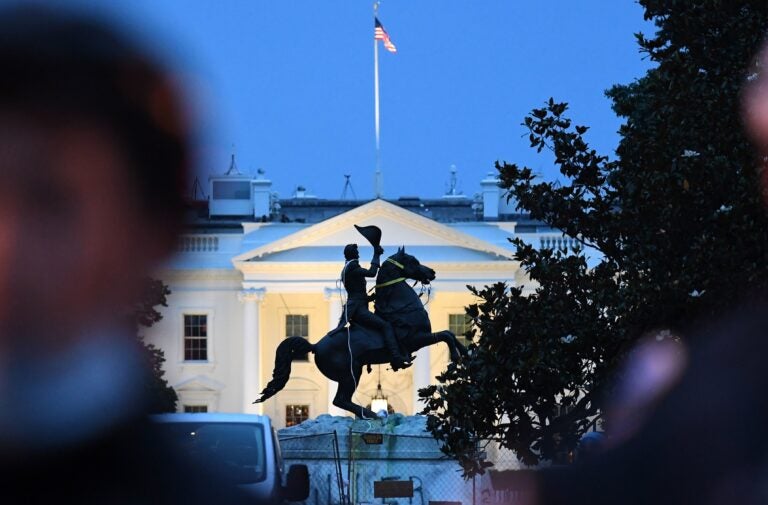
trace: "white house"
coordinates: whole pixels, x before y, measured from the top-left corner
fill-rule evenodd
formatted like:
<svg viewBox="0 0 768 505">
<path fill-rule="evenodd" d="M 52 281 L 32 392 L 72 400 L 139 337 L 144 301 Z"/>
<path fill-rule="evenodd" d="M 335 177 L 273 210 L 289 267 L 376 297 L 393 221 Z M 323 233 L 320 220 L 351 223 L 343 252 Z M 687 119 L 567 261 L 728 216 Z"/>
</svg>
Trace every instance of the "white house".
<svg viewBox="0 0 768 505">
<path fill-rule="evenodd" d="M 464 307 L 475 301 L 465 285 L 487 285 L 501 280 L 516 286 L 525 280 L 508 239 L 517 235 L 542 247 L 566 244 L 561 234 L 510 212 L 510 207 L 493 177 L 481 181 L 482 192 L 474 200 L 454 194 L 430 201 L 408 196 L 398 200 L 332 201 L 303 196 L 281 201 L 269 195 L 271 183 L 260 174 L 254 178 L 232 171 L 211 180 L 211 196 L 182 239 L 178 256 L 157 274 L 172 289 L 161 321 L 145 332 L 147 341 L 165 349 L 167 378 L 179 394 L 179 410 L 265 413 L 271 416 L 279 428 L 324 413 L 347 415 L 331 405 L 336 387 L 316 370 L 311 354 L 305 361 L 294 361 L 290 380 L 283 391 L 263 404 L 251 404 L 271 376 L 276 346 L 287 336 L 303 336 L 315 342 L 336 325 L 342 309 L 339 277 L 343 262 L 343 245 L 359 243 L 362 263 L 367 264 L 373 251 L 352 225 L 379 225 L 386 257 L 401 246 L 437 272 L 427 306 L 434 330 L 449 329 L 460 335 L 465 331 Z M 446 365 L 449 356 L 443 343 L 420 351 L 412 368 L 395 373 L 383 367 L 363 376 L 354 401 L 368 405 L 381 375 L 382 389 L 394 411 L 412 415 L 420 410 L 416 390 L 430 383 Z"/>
</svg>

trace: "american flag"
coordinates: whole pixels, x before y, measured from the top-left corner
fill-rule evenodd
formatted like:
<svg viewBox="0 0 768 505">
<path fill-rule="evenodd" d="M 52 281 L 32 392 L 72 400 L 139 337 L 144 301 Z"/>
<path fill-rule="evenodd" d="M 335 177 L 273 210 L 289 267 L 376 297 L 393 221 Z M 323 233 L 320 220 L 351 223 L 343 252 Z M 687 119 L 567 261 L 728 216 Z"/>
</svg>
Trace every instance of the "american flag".
<svg viewBox="0 0 768 505">
<path fill-rule="evenodd" d="M 374 39 L 383 41 L 384 47 L 389 51 L 393 53 L 397 52 L 396 46 L 394 45 L 389 36 L 385 30 L 383 26 L 377 18 L 375 18 L 375 24 Z"/>
</svg>

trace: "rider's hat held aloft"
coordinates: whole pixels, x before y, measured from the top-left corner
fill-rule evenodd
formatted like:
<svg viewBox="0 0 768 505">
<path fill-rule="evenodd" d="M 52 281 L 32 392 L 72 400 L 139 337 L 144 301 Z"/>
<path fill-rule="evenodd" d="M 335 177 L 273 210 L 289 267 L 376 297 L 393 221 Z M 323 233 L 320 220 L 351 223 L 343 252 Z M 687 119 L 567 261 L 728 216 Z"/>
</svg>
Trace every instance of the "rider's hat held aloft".
<svg viewBox="0 0 768 505">
<path fill-rule="evenodd" d="M 376 276 L 380 265 L 380 256 L 384 250 L 380 247 L 381 231 L 377 226 L 366 226 L 362 227 L 355 225 L 356 229 L 369 241 L 374 248 L 374 252 L 370 267 L 366 269 L 361 266 L 357 260 L 359 256 L 356 244 L 348 244 L 344 250 L 344 255 L 347 260 L 341 273 L 341 279 L 347 294 L 347 298 L 339 323 L 338 328 L 352 322 L 381 332 L 386 347 L 391 355 L 391 367 L 396 370 L 410 366 L 410 360 L 403 355 L 400 349 L 393 329 L 391 324 L 369 310 L 368 306 L 367 285 L 366 278 Z"/>
</svg>

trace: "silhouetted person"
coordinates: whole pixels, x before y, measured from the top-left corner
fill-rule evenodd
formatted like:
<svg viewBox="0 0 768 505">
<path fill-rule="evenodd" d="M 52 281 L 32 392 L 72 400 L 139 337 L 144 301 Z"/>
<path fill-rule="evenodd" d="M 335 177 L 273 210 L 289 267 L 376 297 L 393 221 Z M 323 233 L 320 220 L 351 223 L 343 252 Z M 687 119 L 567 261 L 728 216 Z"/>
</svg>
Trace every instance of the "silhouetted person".
<svg viewBox="0 0 768 505">
<path fill-rule="evenodd" d="M 384 343 L 392 358 L 390 364 L 394 371 L 408 367 L 412 364 L 401 352 L 391 324 L 368 310 L 368 304 L 372 298 L 368 296 L 366 278 L 376 277 L 380 264 L 380 257 L 384 250 L 379 246 L 375 247 L 370 268 L 366 269 L 359 264 L 359 252 L 356 244 L 348 244 L 344 249 L 344 256 L 346 261 L 340 277 L 347 292 L 347 299 L 339 323 L 338 327 L 342 327 L 350 321 L 378 331 L 383 335 Z"/>
<path fill-rule="evenodd" d="M 128 315 L 132 304 L 140 297 L 145 276 L 174 249 L 182 223 L 183 199 L 189 168 L 189 136 L 176 90 L 162 69 L 119 34 L 94 19 L 41 7 L 14 7 L 0 10 L 0 503 L 126 503 L 236 503 L 239 498 L 234 489 L 222 488 L 187 466 L 150 434 L 144 419 L 144 375 L 146 371 Z"/>
</svg>

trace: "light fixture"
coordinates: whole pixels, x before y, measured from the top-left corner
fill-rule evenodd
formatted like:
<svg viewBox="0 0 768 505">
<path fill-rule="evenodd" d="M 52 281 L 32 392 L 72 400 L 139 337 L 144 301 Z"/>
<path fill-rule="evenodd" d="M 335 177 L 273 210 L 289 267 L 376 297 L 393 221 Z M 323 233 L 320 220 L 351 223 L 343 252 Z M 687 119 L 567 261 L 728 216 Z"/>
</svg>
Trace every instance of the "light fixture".
<svg viewBox="0 0 768 505">
<path fill-rule="evenodd" d="M 381 411 L 388 412 L 388 404 L 387 397 L 383 395 L 383 392 L 381 384 L 381 365 L 379 365 L 379 375 L 377 385 L 377 389 L 375 394 L 372 398 L 370 407 L 373 412 L 378 414 Z"/>
</svg>

